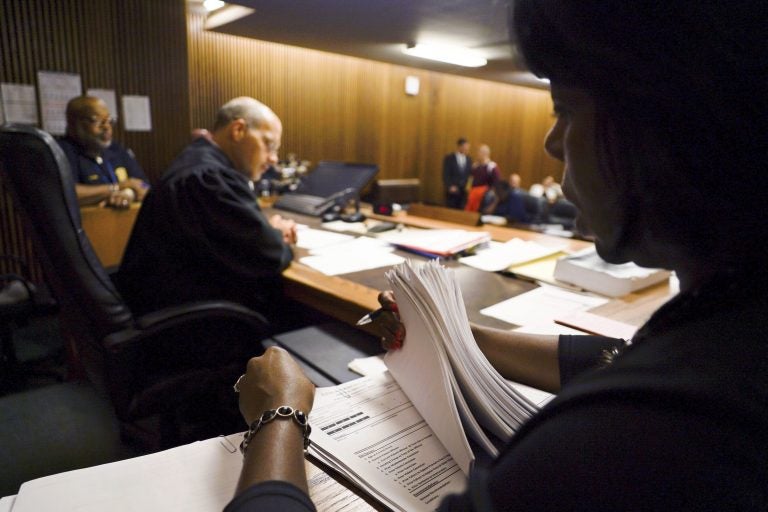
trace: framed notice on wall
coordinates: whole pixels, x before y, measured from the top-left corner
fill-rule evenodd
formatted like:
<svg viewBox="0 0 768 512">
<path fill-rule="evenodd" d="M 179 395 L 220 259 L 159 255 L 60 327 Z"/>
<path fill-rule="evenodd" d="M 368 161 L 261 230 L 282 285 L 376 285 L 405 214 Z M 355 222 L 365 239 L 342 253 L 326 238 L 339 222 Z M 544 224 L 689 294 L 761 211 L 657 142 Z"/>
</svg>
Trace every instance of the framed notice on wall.
<svg viewBox="0 0 768 512">
<path fill-rule="evenodd" d="M 0 86 L 0 96 L 2 99 L 2 109 L 4 113 L 5 122 L 35 125 L 38 125 L 38 117 L 36 91 L 33 85 L 9 83 L 2 83 Z"/>
<path fill-rule="evenodd" d="M 148 96 L 128 95 L 122 95 L 123 119 L 124 127 L 126 131 L 151 131 L 152 127 L 151 118 L 150 101 Z"/>
<path fill-rule="evenodd" d="M 65 134 L 66 124 L 66 106 L 69 100 L 82 94 L 81 78 L 79 74 L 38 71 L 38 83 L 43 129 L 51 134 L 60 135 Z"/>
</svg>

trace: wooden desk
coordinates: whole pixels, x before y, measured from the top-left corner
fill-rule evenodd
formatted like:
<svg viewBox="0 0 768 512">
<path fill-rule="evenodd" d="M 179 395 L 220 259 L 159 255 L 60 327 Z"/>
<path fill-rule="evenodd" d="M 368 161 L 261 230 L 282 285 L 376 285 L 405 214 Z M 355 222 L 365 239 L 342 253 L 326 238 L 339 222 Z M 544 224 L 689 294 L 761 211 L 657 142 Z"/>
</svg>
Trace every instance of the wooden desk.
<svg viewBox="0 0 768 512">
<path fill-rule="evenodd" d="M 129 209 L 122 210 L 111 208 L 91 206 L 81 208 L 82 226 L 103 266 L 108 267 L 119 265 L 141 205 L 140 203 L 133 203 Z"/>
<path fill-rule="evenodd" d="M 374 269 L 337 276 L 327 276 L 298 262 L 298 258 L 307 255 L 305 251 L 297 250 L 295 260 L 284 273 L 285 292 L 290 297 L 352 326 L 364 314 L 379 307 L 377 299 L 378 291 L 389 288 L 382 269 Z M 535 288 L 535 284 L 494 273 L 485 272 L 462 265 L 455 261 L 444 261 L 446 266 L 453 268 L 466 302 L 469 319 L 474 322 L 491 327 L 509 329 L 513 326 L 505 322 L 479 314 L 481 309 Z M 673 294 L 668 283 L 663 283 L 611 301 L 592 310 L 596 314 L 636 326 L 642 325 L 658 307 L 671 298 Z M 507 241 L 515 237 L 549 246 L 566 245 L 567 249 L 573 251 L 591 247 L 591 243 L 579 240 L 568 239 L 512 228 L 493 226 L 471 227 L 410 215 L 393 217 L 368 215 L 372 218 L 405 224 L 413 227 L 484 230 L 490 232 L 494 240 Z M 279 211 L 280 214 L 312 227 L 320 227 L 319 219 Z M 400 253 L 408 258 L 416 260 L 421 258 L 410 253 Z M 269 215 L 275 212 L 264 210 Z"/>
</svg>

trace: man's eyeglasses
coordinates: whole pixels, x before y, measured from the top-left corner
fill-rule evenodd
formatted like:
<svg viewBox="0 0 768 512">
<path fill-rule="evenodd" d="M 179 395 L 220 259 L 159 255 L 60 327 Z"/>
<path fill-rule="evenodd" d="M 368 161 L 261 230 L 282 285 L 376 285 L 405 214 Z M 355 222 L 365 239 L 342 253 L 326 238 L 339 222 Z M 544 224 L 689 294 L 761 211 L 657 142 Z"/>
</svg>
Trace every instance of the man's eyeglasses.
<svg viewBox="0 0 768 512">
<path fill-rule="evenodd" d="M 93 116 L 84 116 L 80 118 L 88 122 L 93 126 L 97 126 L 102 127 L 108 125 L 114 126 L 116 123 L 116 119 L 113 117 L 100 117 L 95 115 Z"/>
</svg>

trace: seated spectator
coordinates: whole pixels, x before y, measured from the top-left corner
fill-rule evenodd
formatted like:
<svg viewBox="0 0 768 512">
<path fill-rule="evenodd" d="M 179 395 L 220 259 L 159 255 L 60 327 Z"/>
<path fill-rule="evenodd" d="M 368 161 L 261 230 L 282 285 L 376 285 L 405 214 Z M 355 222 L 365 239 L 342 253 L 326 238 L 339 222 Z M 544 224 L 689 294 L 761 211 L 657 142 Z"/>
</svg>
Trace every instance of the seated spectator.
<svg viewBox="0 0 768 512">
<path fill-rule="evenodd" d="M 264 314 L 278 326 L 287 318 L 279 278 L 292 259 L 291 244 L 297 240 L 295 223 L 275 215 L 268 219 L 260 210 L 253 185 L 271 164 L 276 163 L 283 128 L 279 118 L 266 106 L 252 98 L 242 97 L 231 100 L 219 110 L 211 139 L 199 137 L 183 150 L 147 197 L 138 216 L 117 277 L 119 288 L 132 310 L 139 314 L 178 304 L 201 300 L 228 300 L 243 304 Z"/>
<path fill-rule="evenodd" d="M 491 153 L 488 145 L 482 143 L 478 150 L 478 160 L 473 166 L 471 173 L 472 180 L 466 205 L 464 210 L 471 211 L 480 211 L 482 200 L 485 194 L 494 184 L 500 180 L 500 171 L 498 165 L 490 157 Z"/>
<path fill-rule="evenodd" d="M 112 139 L 114 121 L 105 103 L 99 97 L 81 96 L 71 99 L 66 108 L 66 135 L 58 140 L 69 162 L 75 185 L 79 205 L 101 204 L 118 208 L 128 208 L 133 201 L 142 201 L 149 188 L 145 174 L 133 155 Z"/>
<path fill-rule="evenodd" d="M 523 198 L 521 194 L 515 193 L 508 181 L 499 181 L 494 184 L 493 188 L 486 193 L 483 202 L 482 213 L 486 215 L 494 215 L 506 218 L 508 221 L 525 223 L 529 222 L 529 218 L 526 212 Z"/>
<path fill-rule="evenodd" d="M 510 187 L 513 192 L 524 192 L 521 187 L 522 180 L 520 175 L 516 173 L 511 173 L 508 179 Z"/>
<path fill-rule="evenodd" d="M 559 198 L 563 197 L 562 189 L 559 183 L 555 182 L 554 178 L 550 175 L 545 177 L 541 184 L 534 184 L 529 191 L 530 194 L 535 197 L 545 197 L 549 203 L 555 203 Z"/>
</svg>

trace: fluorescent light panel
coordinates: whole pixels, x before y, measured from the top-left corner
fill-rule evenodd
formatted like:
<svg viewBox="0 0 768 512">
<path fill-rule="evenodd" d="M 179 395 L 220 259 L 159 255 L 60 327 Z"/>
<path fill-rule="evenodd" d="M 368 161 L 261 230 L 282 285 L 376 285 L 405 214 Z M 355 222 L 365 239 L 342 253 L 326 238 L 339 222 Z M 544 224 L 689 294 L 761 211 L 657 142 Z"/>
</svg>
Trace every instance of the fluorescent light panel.
<svg viewBox="0 0 768 512">
<path fill-rule="evenodd" d="M 204 0 L 203 5 L 205 9 L 209 12 L 216 10 L 224 6 L 225 2 L 221 0 Z"/>
<path fill-rule="evenodd" d="M 477 52 L 463 47 L 449 46 L 430 44 L 417 44 L 413 46 L 404 48 L 403 53 L 412 56 L 467 67 L 480 67 L 487 65 L 487 60 Z"/>
</svg>

